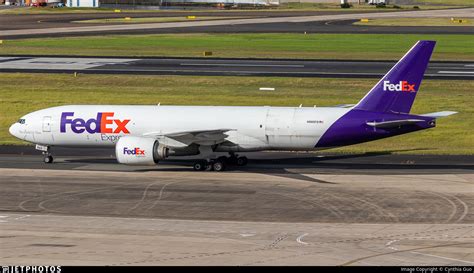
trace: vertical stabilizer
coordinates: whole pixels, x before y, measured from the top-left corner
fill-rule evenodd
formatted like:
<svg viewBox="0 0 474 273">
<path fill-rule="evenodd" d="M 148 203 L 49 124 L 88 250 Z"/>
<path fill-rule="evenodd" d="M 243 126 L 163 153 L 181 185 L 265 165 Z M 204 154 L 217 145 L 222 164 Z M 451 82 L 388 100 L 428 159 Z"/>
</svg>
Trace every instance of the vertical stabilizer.
<svg viewBox="0 0 474 273">
<path fill-rule="evenodd" d="M 420 86 L 421 82 L 434 48 L 436 41 L 418 41 L 392 68 L 366 95 L 354 108 L 360 110 L 396 113 L 409 113 Z"/>
</svg>

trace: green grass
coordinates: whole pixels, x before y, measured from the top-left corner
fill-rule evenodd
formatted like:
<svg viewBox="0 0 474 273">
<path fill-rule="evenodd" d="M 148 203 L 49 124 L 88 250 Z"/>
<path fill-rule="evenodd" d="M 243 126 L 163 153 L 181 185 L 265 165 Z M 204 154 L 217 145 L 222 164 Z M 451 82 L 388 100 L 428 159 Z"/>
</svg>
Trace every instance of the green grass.
<svg viewBox="0 0 474 273">
<path fill-rule="evenodd" d="M 269 58 L 335 59 L 386 59 L 398 60 L 418 40 L 425 39 L 438 41 L 432 60 L 474 60 L 474 35 L 444 35 L 368 34 L 279 34 L 168 34 L 146 35 L 120 35 L 62 38 L 50 38 L 6 40 L 0 46 L 0 51 L 3 55 L 10 54 L 74 55 L 87 56 L 139 56 L 200 57 L 204 51 L 212 51 L 214 57 Z"/>
<path fill-rule="evenodd" d="M 345 79 L 250 77 L 218 77 L 107 75 L 80 75 L 76 78 L 72 75 L 4 73 L 0 75 L 0 144 L 23 144 L 8 134 L 8 126 L 26 113 L 47 107 L 70 104 L 156 104 L 160 102 L 164 105 L 252 105 L 297 106 L 301 103 L 305 106 L 328 106 L 355 103 L 376 83 L 376 79 Z M 454 81 L 426 80 L 423 84 L 414 106 L 413 113 L 426 113 L 452 109 L 461 113 L 439 120 L 437 128 L 384 140 L 337 149 L 343 152 L 368 152 L 390 150 L 408 150 L 407 153 L 446 154 L 474 154 L 474 108 L 474 97 L 472 93 L 474 89 L 474 81 Z M 263 86 L 275 87 L 277 91 L 271 92 L 257 90 Z"/>
<path fill-rule="evenodd" d="M 382 19 L 370 19 L 369 22 L 355 22 L 354 25 L 373 26 L 455 26 L 474 26 L 474 18 L 455 18 L 460 19 L 467 20 L 467 22 L 460 23 L 457 21 L 452 21 L 451 18 L 386 18 Z"/>
<path fill-rule="evenodd" d="M 120 23 L 155 23 L 176 22 L 195 21 L 210 20 L 233 19 L 243 18 L 241 17 L 231 17 L 227 16 L 223 17 L 215 16 L 214 17 L 210 16 L 198 16 L 190 19 L 185 16 L 179 17 L 154 17 L 138 18 L 128 17 L 118 18 L 96 19 L 89 20 L 73 21 L 76 23 L 92 23 L 96 24 L 99 23 L 106 24 L 115 23 L 113 24 Z"/>
</svg>

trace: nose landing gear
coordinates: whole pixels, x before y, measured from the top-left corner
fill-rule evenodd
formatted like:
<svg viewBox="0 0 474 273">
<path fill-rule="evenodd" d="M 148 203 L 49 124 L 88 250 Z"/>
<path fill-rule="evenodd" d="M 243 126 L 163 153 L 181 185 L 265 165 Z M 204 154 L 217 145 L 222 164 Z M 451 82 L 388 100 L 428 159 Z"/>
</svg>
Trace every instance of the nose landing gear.
<svg viewBox="0 0 474 273">
<path fill-rule="evenodd" d="M 48 154 L 44 154 L 43 161 L 48 164 L 53 163 L 53 158 L 52 156 Z"/>
<path fill-rule="evenodd" d="M 42 151 L 43 157 L 43 162 L 48 164 L 53 163 L 53 158 L 50 152 L 50 148 L 49 146 L 41 145 L 37 144 L 35 148 L 38 150 Z"/>
</svg>

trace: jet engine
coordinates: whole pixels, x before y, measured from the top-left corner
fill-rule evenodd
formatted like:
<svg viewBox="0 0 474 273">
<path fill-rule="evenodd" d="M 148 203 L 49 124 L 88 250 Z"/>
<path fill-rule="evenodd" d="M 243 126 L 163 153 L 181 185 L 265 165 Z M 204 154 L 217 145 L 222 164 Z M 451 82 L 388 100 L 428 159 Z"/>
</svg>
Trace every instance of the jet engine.
<svg viewBox="0 0 474 273">
<path fill-rule="evenodd" d="M 115 149 L 117 161 L 122 164 L 135 165 L 153 165 L 158 164 L 159 160 L 163 160 L 169 156 L 169 148 L 159 143 L 159 141 L 153 138 L 142 137 L 128 136 L 124 136 L 117 141 Z"/>
</svg>

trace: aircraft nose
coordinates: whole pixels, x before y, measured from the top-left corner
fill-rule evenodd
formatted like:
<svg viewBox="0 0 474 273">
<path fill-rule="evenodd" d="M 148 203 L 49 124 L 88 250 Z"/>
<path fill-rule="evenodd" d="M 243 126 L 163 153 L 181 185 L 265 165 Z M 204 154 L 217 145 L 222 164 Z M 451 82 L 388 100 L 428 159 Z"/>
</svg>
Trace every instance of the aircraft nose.
<svg viewBox="0 0 474 273">
<path fill-rule="evenodd" d="M 17 137 L 18 139 L 19 132 L 18 123 L 15 123 L 11 125 L 9 129 L 9 133 L 13 136 Z"/>
</svg>

